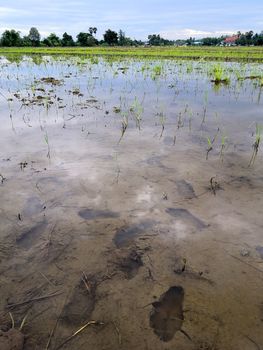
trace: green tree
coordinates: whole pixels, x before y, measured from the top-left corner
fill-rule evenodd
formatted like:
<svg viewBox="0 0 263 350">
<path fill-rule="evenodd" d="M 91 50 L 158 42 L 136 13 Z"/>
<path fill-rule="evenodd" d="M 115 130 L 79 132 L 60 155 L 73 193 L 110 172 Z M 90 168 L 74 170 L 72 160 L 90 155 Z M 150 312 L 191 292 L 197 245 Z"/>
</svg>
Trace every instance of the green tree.
<svg viewBox="0 0 263 350">
<path fill-rule="evenodd" d="M 195 40 L 195 38 L 190 37 L 190 38 L 186 40 L 186 45 L 189 45 L 187 46 L 193 45 L 193 44 Z"/>
<path fill-rule="evenodd" d="M 90 35 L 94 35 L 92 34 L 96 35 L 97 31 L 97 28 L 95 27 L 89 27 L 89 31 Z"/>
<path fill-rule="evenodd" d="M 160 45 L 160 41 L 161 39 L 159 33 L 158 35 L 154 34 L 150 35 L 148 35 L 148 41 L 149 45 L 158 46 Z"/>
<path fill-rule="evenodd" d="M 118 33 L 109 29 L 104 33 L 103 38 L 104 36 L 104 41 L 109 45 L 117 45 L 118 43 Z"/>
<path fill-rule="evenodd" d="M 30 39 L 29 40 L 29 36 L 24 36 L 22 39 L 22 46 L 27 47 L 33 46 L 32 45 L 32 43 Z"/>
<path fill-rule="evenodd" d="M 263 44 L 263 32 L 262 32 L 259 34 L 256 33 L 253 38 L 253 44 L 257 46 L 262 46 Z"/>
<path fill-rule="evenodd" d="M 20 36 L 20 32 L 16 31 L 12 29 L 13 30 L 7 30 L 2 34 L 1 41 L 1 45 L 4 46 L 9 46 L 7 47 L 16 46 L 21 46 L 22 44 L 22 40 Z"/>
<path fill-rule="evenodd" d="M 148 36 L 148 41 L 149 45 L 155 46 L 168 45 L 173 45 L 174 43 L 174 41 L 171 41 L 160 37 L 160 35 L 153 34 Z"/>
<path fill-rule="evenodd" d="M 89 33 L 81 32 L 77 35 L 77 44 L 80 46 L 93 46 L 97 45 L 98 41 Z"/>
<path fill-rule="evenodd" d="M 43 44 L 50 47 L 56 47 L 61 45 L 61 41 L 59 37 L 54 33 L 51 33 L 48 37 L 43 40 Z"/>
<path fill-rule="evenodd" d="M 120 29 L 118 36 L 118 44 L 121 46 L 129 46 L 133 45 L 133 40 L 128 37 L 126 37 L 125 32 L 121 30 Z"/>
<path fill-rule="evenodd" d="M 221 40 L 222 42 L 223 40 L 222 38 L 212 37 L 207 37 L 202 39 L 203 45 L 208 46 L 215 46 L 219 44 L 220 44 Z"/>
<path fill-rule="evenodd" d="M 37 28 L 33 27 L 32 27 L 29 32 L 29 33 L 28 37 L 31 42 L 32 46 L 39 46 L 40 44 L 40 34 Z"/>
<path fill-rule="evenodd" d="M 74 46 L 75 44 L 75 43 L 72 36 L 67 34 L 66 31 L 63 35 L 61 42 L 62 46 Z"/>
</svg>

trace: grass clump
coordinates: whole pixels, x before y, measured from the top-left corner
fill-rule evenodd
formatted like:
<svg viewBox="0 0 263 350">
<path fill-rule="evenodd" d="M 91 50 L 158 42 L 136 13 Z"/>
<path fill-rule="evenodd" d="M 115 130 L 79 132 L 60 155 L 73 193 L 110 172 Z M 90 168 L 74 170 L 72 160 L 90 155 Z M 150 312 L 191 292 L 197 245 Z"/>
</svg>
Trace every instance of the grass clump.
<svg viewBox="0 0 263 350">
<path fill-rule="evenodd" d="M 230 78 L 229 77 L 225 75 L 225 71 L 222 65 L 218 64 L 214 65 L 214 66 L 212 70 L 213 79 L 211 81 L 215 83 L 215 84 L 219 84 L 221 83 L 225 84 L 229 84 L 230 80 Z"/>
</svg>

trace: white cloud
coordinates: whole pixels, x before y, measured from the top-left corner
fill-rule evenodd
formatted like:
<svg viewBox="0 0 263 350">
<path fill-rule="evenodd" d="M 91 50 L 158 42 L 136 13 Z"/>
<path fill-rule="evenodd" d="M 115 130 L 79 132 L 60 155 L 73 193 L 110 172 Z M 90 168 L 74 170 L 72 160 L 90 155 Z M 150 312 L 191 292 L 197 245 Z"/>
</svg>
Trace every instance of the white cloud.
<svg viewBox="0 0 263 350">
<path fill-rule="evenodd" d="M 28 14 L 28 11 L 19 9 L 17 9 L 9 7 L 4 7 L 0 6 L 0 18 L 17 17 Z"/>
<path fill-rule="evenodd" d="M 207 31 L 185 28 L 187 29 L 169 29 L 161 31 L 160 34 L 163 38 L 172 40 L 179 39 L 186 39 L 190 37 L 198 38 L 207 37 L 217 37 L 223 35 L 231 35 L 237 32 L 238 31 L 234 29 L 232 30 L 209 31 Z"/>
</svg>

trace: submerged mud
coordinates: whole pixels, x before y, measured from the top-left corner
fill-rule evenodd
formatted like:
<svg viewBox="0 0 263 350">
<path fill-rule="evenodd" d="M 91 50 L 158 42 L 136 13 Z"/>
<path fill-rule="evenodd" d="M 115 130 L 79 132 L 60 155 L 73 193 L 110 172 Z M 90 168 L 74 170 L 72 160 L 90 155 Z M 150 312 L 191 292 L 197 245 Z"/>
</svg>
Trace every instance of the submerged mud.
<svg viewBox="0 0 263 350">
<path fill-rule="evenodd" d="M 15 329 L 9 329 L 8 331 L 4 332 L 0 330 L 0 350 L 21 350 L 23 349 L 24 341 L 24 335 L 19 331 Z"/>
</svg>

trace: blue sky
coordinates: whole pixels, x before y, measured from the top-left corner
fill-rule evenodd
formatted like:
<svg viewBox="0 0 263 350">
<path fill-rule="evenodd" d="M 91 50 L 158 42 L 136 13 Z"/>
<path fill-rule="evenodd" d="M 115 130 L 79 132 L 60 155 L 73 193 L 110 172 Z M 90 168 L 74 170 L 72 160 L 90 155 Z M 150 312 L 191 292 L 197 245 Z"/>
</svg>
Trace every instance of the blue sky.
<svg viewBox="0 0 263 350">
<path fill-rule="evenodd" d="M 146 39 L 149 34 L 157 33 L 169 39 L 187 38 L 191 36 L 197 38 L 201 37 L 235 33 L 239 30 L 243 31 L 252 30 L 260 33 L 263 29 L 263 0 L 253 0 L 249 1 L 241 0 L 223 0 L 219 1 L 197 0 L 133 0 L 129 1 L 123 0 L 44 0 L 0 0 L 0 33 L 7 29 L 13 28 L 27 34 L 31 26 L 37 26 L 43 38 L 51 32 L 55 32 L 60 35 L 66 31 L 74 36 L 81 31 L 87 31 L 90 26 L 96 26 L 98 30 L 97 37 L 101 38 L 106 29 L 110 28 L 117 31 L 121 29 L 125 31 L 126 35 L 132 38 Z"/>
</svg>

